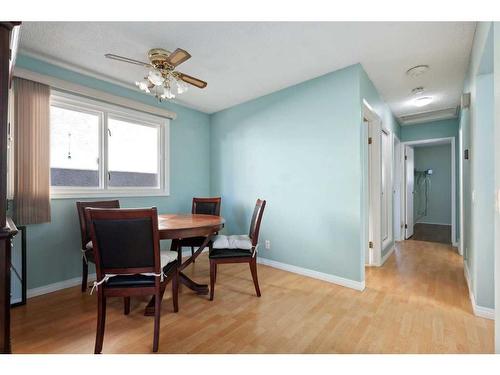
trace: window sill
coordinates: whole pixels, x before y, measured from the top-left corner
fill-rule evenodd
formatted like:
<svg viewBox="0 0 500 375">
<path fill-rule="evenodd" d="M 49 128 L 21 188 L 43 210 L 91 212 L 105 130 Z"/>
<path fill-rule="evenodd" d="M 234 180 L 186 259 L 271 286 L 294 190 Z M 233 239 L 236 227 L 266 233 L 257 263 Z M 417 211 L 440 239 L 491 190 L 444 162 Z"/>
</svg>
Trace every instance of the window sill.
<svg viewBox="0 0 500 375">
<path fill-rule="evenodd" d="M 51 192 L 50 197 L 51 200 L 66 199 L 73 199 L 78 198 L 82 199 L 97 198 L 115 198 L 119 197 L 123 198 L 128 197 L 166 197 L 170 195 L 168 191 L 161 190 L 147 191 L 134 191 L 89 191 L 85 192 L 81 191 L 63 191 Z"/>
</svg>

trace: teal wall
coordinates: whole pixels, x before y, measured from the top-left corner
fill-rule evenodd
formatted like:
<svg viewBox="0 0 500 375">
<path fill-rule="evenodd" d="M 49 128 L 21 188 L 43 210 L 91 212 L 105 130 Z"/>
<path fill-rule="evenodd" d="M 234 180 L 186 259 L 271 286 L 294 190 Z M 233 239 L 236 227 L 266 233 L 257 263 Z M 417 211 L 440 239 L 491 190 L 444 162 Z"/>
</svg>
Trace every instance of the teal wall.
<svg viewBox="0 0 500 375">
<path fill-rule="evenodd" d="M 360 282 L 364 282 L 364 252 L 367 241 L 367 133 L 362 121 L 362 104 L 363 98 L 374 108 L 390 131 L 400 135 L 400 127 L 360 65 L 352 66 L 211 115 L 204 114 L 172 103 L 160 104 L 152 97 L 42 62 L 26 56 L 19 56 L 17 66 L 148 104 L 167 108 L 177 113 L 177 119 L 171 122 L 170 197 L 120 198 L 122 207 L 157 206 L 160 212 L 186 212 L 194 195 L 221 195 L 224 201 L 222 212 L 227 221 L 227 232 L 247 232 L 254 199 L 260 197 L 268 200 L 261 239 L 271 241 L 271 250 L 260 249 L 260 256 L 285 263 Z M 52 222 L 28 227 L 28 289 L 81 276 L 78 224 L 74 199 L 52 199 Z"/>
<path fill-rule="evenodd" d="M 427 196 L 428 204 L 427 215 L 420 217 L 417 221 L 423 223 L 442 224 L 451 225 L 451 198 L 452 194 L 451 179 L 451 144 L 445 144 L 445 145 L 414 147 L 414 157 L 415 169 L 421 171 L 432 169 L 433 173 L 430 177 L 430 183 L 427 190 Z M 414 205 L 415 215 L 417 212 L 417 208 L 425 206 L 424 194 L 415 194 L 414 199 Z"/>
<path fill-rule="evenodd" d="M 362 100 L 366 100 L 381 118 L 386 128 L 399 135 L 399 125 L 360 65 L 357 64 L 214 114 L 211 118 L 211 154 L 212 168 L 211 189 L 212 195 L 221 195 L 226 203 L 222 210 L 228 222 L 227 231 L 243 233 L 247 231 L 254 198 L 261 197 L 269 200 L 261 239 L 271 241 L 271 250 L 259 249 L 261 257 L 357 281 L 364 281 L 364 250 L 368 241 L 367 130 L 362 121 Z"/>
<path fill-rule="evenodd" d="M 359 65 L 360 99 L 360 106 L 364 99 L 377 114 L 382 122 L 382 127 L 390 132 L 400 138 L 401 134 L 401 127 L 392 113 L 388 105 L 383 100 L 363 68 Z M 368 243 L 368 226 L 369 204 L 368 183 L 367 179 L 368 175 L 368 147 L 366 144 L 367 134 L 367 130 L 364 126 L 362 129 L 362 139 L 363 165 L 362 163 L 363 172 L 362 176 L 366 179 L 361 186 L 365 187 L 363 194 L 362 216 L 366 219 L 363 224 L 363 238 L 362 243 Z M 388 253 L 394 245 L 394 233 L 393 240 L 386 244 L 382 251 L 382 257 Z M 397 203 L 394 194 L 393 195 L 393 208 Z M 390 214 L 394 223 L 394 210 L 391 210 Z M 380 220 L 383 220 L 381 215 Z M 394 228 L 393 224 L 390 225 Z"/>
<path fill-rule="evenodd" d="M 247 233 L 252 207 L 258 197 L 268 200 L 262 228 L 261 241 L 271 240 L 271 250 L 261 248 L 258 256 L 357 281 L 364 281 L 364 249 L 360 235 L 363 227 L 362 206 L 362 131 L 359 78 L 360 66 L 356 65 L 308 81 L 213 114 L 211 118 L 211 192 L 223 198 L 222 214 L 227 220 L 227 232 Z"/>
<path fill-rule="evenodd" d="M 477 26 L 468 70 L 464 84 L 464 93 L 471 93 L 471 104 L 470 109 L 464 109 L 460 115 L 461 149 L 470 149 L 470 160 L 463 160 L 464 202 L 464 257 L 470 275 L 471 287 L 477 305 L 494 309 L 494 230 L 493 226 L 495 201 L 494 196 L 494 126 L 493 115 L 494 111 L 493 78 L 493 30 L 491 22 L 480 22 Z M 475 197 L 474 202 L 472 198 L 473 192 Z"/>
<path fill-rule="evenodd" d="M 472 238 L 471 249 L 474 255 L 476 274 L 476 303 L 482 306 L 494 307 L 494 226 L 495 201 L 494 196 L 494 166 L 493 151 L 495 146 L 493 141 L 494 125 L 493 119 L 494 111 L 493 74 L 486 74 L 476 76 L 476 121 L 472 130 L 473 143 L 472 148 L 472 188 L 475 196 L 472 206 Z"/>
<path fill-rule="evenodd" d="M 431 139 L 454 137 L 456 140 L 456 145 L 458 145 L 458 132 L 459 128 L 458 119 L 449 119 L 447 120 L 442 120 L 410 125 L 405 125 L 401 127 L 401 141 L 404 142 Z"/>
<path fill-rule="evenodd" d="M 209 196 L 210 176 L 210 117 L 206 114 L 171 103 L 158 103 L 155 98 L 115 85 L 89 77 L 22 55 L 17 58 L 17 66 L 23 68 L 138 101 L 150 105 L 166 108 L 177 113 L 177 119 L 170 122 L 170 197 L 160 197 L 120 198 L 120 202 L 123 207 L 147 207 L 156 206 L 160 212 L 185 212 L 190 210 L 192 196 Z M 75 204 L 76 199 L 55 199 L 51 201 L 52 219 L 50 223 L 28 226 L 27 257 L 28 285 L 29 289 L 81 276 L 81 260 L 79 227 Z"/>
</svg>

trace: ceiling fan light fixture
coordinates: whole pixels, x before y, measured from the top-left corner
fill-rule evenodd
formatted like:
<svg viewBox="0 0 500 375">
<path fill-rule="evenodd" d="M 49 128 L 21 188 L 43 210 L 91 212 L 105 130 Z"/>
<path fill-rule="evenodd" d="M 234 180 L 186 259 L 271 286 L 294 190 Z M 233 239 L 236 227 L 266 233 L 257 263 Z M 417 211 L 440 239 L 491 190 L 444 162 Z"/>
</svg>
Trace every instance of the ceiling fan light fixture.
<svg viewBox="0 0 500 375">
<path fill-rule="evenodd" d="M 135 82 L 136 86 L 138 86 L 141 91 L 145 91 L 146 93 L 150 93 L 149 87 L 148 87 L 149 85 L 147 81 L 140 81 L 142 82 L 137 81 Z"/>
<path fill-rule="evenodd" d="M 188 85 L 192 85 L 198 88 L 202 89 L 207 86 L 207 82 L 175 70 L 177 66 L 189 59 L 192 56 L 185 50 L 178 48 L 172 53 L 167 50 L 160 48 L 152 48 L 148 53 L 149 63 L 144 62 L 113 54 L 105 54 L 105 57 L 110 59 L 141 66 L 148 68 L 148 72 L 143 81 L 136 81 L 135 84 L 140 90 L 153 95 L 161 102 L 164 99 L 173 99 L 176 95 L 184 93 L 188 91 Z"/>
<path fill-rule="evenodd" d="M 161 96 L 162 99 L 173 99 L 175 98 L 175 94 L 170 90 L 170 87 L 164 87 L 163 92 L 163 94 Z"/>
<path fill-rule="evenodd" d="M 165 79 L 162 74 L 162 73 L 156 70 L 150 70 L 148 76 L 149 81 L 156 86 L 161 86 L 165 80 Z"/>
<path fill-rule="evenodd" d="M 188 85 L 184 82 L 179 80 L 178 79 L 176 83 L 177 87 L 177 90 L 178 94 L 182 94 L 188 91 Z"/>
</svg>

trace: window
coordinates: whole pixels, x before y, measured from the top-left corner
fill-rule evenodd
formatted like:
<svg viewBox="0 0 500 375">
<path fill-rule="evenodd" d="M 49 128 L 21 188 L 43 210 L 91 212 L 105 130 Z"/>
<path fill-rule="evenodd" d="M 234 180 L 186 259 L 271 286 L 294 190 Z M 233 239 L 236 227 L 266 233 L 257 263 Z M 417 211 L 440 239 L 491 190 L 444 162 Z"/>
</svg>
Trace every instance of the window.
<svg viewBox="0 0 500 375">
<path fill-rule="evenodd" d="M 168 195 L 167 162 L 167 154 L 168 120 L 136 111 L 59 92 L 53 92 L 51 99 L 51 192 L 53 197 L 129 196 L 152 195 Z"/>
</svg>

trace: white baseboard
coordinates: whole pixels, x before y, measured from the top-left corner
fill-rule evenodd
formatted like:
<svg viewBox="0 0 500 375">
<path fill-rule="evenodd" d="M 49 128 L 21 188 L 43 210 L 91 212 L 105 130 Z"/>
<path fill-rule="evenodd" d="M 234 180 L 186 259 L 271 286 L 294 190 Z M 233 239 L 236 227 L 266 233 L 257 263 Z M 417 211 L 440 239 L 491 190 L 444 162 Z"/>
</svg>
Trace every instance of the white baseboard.
<svg viewBox="0 0 500 375">
<path fill-rule="evenodd" d="M 464 273 L 468 288 L 470 300 L 472 305 L 473 311 L 476 316 L 493 320 L 495 319 L 495 310 L 492 308 L 484 307 L 476 304 L 474 294 L 472 290 L 469 270 L 466 262 L 464 262 Z"/>
<path fill-rule="evenodd" d="M 279 262 L 265 258 L 258 258 L 257 261 L 260 264 L 302 275 L 321 280 L 360 291 L 363 291 L 365 288 L 365 282 L 363 281 L 361 282 L 332 275 L 308 269 Z"/>
<path fill-rule="evenodd" d="M 430 222 L 422 221 L 418 221 L 414 224 L 424 224 L 435 225 L 452 226 L 452 224 L 448 223 L 442 223 Z"/>
<path fill-rule="evenodd" d="M 392 254 L 395 250 L 395 245 L 393 245 L 389 251 L 382 257 L 381 262 L 381 266 L 383 265 Z"/>
<path fill-rule="evenodd" d="M 83 277 L 79 276 L 74 278 L 54 283 L 39 287 L 27 290 L 27 298 L 30 298 L 50 293 L 67 288 L 73 287 L 81 284 L 82 278 Z M 88 280 L 91 281 L 95 280 L 97 274 L 88 274 Z"/>
<path fill-rule="evenodd" d="M 27 298 L 30 298 L 50 293 L 67 288 L 73 287 L 81 284 L 81 276 L 79 276 L 74 278 L 35 288 L 27 290 Z M 96 273 L 92 274 L 89 274 L 88 277 L 89 282 L 96 280 Z M 188 256 L 192 254 L 190 249 L 183 250 L 183 256 Z M 209 248 L 205 248 L 202 252 L 203 253 L 207 252 Z"/>
</svg>

